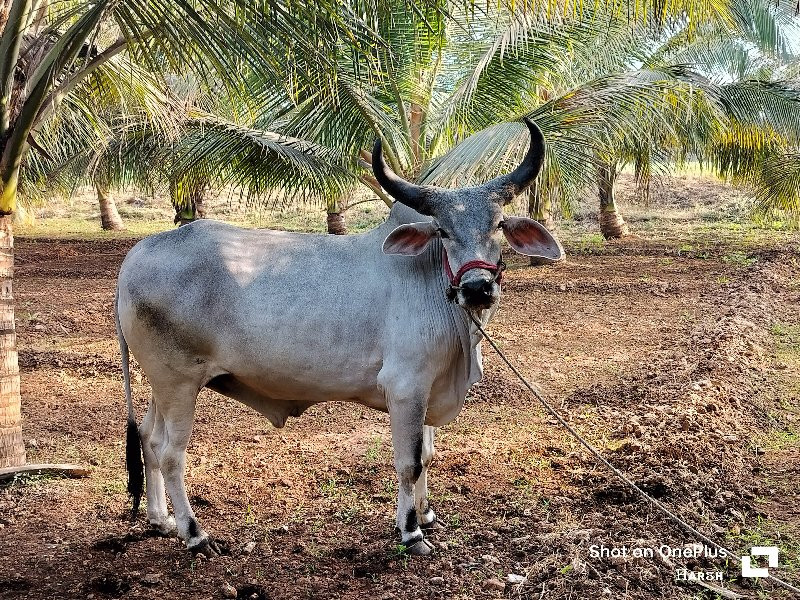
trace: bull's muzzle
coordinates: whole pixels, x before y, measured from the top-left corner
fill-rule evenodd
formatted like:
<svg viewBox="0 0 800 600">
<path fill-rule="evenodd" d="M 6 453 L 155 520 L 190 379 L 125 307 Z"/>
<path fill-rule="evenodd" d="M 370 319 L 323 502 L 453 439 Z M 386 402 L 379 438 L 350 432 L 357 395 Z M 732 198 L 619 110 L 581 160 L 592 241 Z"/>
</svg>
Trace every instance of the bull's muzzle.
<svg viewBox="0 0 800 600">
<path fill-rule="evenodd" d="M 500 294 L 500 287 L 493 277 L 489 279 L 481 277 L 462 282 L 460 286 L 455 290 L 455 298 L 459 305 L 470 310 L 484 310 L 489 308 L 499 300 Z"/>
<path fill-rule="evenodd" d="M 466 309 L 481 310 L 489 308 L 500 298 L 500 286 L 506 266 L 501 259 L 495 264 L 480 260 L 472 260 L 462 265 L 454 275 L 451 269 L 446 251 L 443 247 L 443 262 L 445 271 L 450 283 L 447 296 L 450 301 L 457 301 L 459 305 Z M 468 279 L 461 279 L 469 273 Z M 476 271 L 480 272 L 479 276 Z"/>
</svg>

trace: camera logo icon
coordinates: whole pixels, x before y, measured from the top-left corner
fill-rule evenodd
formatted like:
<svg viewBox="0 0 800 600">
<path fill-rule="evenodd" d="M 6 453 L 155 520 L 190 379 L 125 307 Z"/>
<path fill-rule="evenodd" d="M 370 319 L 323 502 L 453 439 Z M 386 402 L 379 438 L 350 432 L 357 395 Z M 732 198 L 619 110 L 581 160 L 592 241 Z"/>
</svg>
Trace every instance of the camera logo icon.
<svg viewBox="0 0 800 600">
<path fill-rule="evenodd" d="M 742 576 L 750 578 L 769 577 L 768 569 L 778 567 L 778 547 L 772 546 L 757 546 L 751 548 L 750 556 L 741 556 L 741 568 Z M 764 556 L 768 557 L 768 564 L 768 568 L 763 568 L 752 567 L 751 558 L 756 556 Z"/>
</svg>

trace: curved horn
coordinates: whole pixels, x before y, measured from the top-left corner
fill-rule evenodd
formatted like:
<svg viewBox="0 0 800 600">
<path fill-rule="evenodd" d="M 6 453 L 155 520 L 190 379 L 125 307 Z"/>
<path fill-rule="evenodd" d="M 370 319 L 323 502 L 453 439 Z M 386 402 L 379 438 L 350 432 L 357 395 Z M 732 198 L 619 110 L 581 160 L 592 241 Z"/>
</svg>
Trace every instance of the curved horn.
<svg viewBox="0 0 800 600">
<path fill-rule="evenodd" d="M 521 164 L 511 173 L 496 178 L 488 182 L 488 186 L 498 190 L 511 187 L 511 194 L 504 194 L 503 203 L 507 204 L 517 195 L 533 183 L 541 170 L 544 161 L 546 144 L 542 131 L 535 123 L 526 117 L 522 119 L 529 129 L 531 141 L 529 149 Z"/>
<path fill-rule="evenodd" d="M 424 215 L 434 216 L 427 200 L 428 194 L 424 188 L 411 183 L 396 175 L 388 166 L 383 157 L 381 140 L 377 139 L 375 143 L 372 154 L 372 167 L 373 173 L 379 184 L 396 200 Z"/>
</svg>

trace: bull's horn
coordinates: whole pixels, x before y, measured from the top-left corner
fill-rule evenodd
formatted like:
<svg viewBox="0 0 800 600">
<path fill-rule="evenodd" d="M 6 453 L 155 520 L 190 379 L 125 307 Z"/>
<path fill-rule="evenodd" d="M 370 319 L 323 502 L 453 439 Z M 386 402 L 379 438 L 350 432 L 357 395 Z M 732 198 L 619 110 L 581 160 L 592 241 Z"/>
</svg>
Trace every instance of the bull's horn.
<svg viewBox="0 0 800 600">
<path fill-rule="evenodd" d="M 521 164 L 511 173 L 496 178 L 487 183 L 487 186 L 494 190 L 500 191 L 505 189 L 511 192 L 501 193 L 503 205 L 512 201 L 514 196 L 520 193 L 533 183 L 541 170 L 544 161 L 546 144 L 543 134 L 538 126 L 527 118 L 523 119 L 529 130 L 531 139 L 529 149 Z"/>
<path fill-rule="evenodd" d="M 378 182 L 394 199 L 424 215 L 434 216 L 428 201 L 429 195 L 424 188 L 411 183 L 396 175 L 388 166 L 383 157 L 381 140 L 377 139 L 375 143 L 372 154 L 372 168 L 374 175 Z"/>
</svg>

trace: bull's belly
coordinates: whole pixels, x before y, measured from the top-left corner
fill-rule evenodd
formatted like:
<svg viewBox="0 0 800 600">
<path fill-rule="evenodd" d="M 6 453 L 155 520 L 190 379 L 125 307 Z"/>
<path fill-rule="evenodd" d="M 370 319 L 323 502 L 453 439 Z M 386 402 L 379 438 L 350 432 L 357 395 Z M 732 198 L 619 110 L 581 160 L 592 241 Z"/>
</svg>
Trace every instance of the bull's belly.
<svg viewBox="0 0 800 600">
<path fill-rule="evenodd" d="M 263 372 L 257 375 L 232 372 L 213 377 L 206 385 L 208 388 L 244 403 L 268 418 L 277 427 L 282 427 L 289 416 L 297 417 L 309 407 L 319 403 L 334 401 L 344 401 L 353 402 L 379 410 L 386 410 L 385 398 L 378 388 L 375 376 L 358 378 L 344 374 L 339 376 L 329 373 L 301 373 L 295 374 Z"/>
<path fill-rule="evenodd" d="M 276 427 L 283 427 L 289 417 L 298 417 L 310 407 L 316 404 L 333 401 L 353 402 L 383 412 L 388 412 L 388 407 L 384 393 L 378 385 L 376 377 L 368 382 L 361 380 L 357 384 L 354 380 L 347 386 L 347 377 L 341 379 L 313 376 L 302 382 L 294 378 L 287 380 L 286 375 L 274 375 L 268 383 L 261 377 L 251 378 L 229 373 L 212 378 L 205 387 L 237 400 L 265 416 Z M 426 416 L 426 425 L 443 426 L 455 419 L 463 408 L 465 399 L 447 385 L 437 382 L 431 391 Z"/>
</svg>

